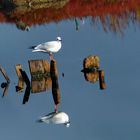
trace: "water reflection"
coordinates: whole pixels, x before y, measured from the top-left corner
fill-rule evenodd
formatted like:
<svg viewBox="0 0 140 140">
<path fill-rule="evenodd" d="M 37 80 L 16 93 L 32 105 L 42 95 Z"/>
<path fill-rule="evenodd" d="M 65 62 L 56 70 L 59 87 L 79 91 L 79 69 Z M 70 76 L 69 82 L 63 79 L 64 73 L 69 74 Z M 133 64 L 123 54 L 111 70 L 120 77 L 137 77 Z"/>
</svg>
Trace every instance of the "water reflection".
<svg viewBox="0 0 140 140">
<path fill-rule="evenodd" d="M 37 3 L 33 0 L 32 2 L 24 1 L 26 2 L 15 0 L 14 3 L 10 4 L 4 3 L 1 2 L 0 18 L 0 22 L 11 23 L 15 23 L 18 29 L 25 30 L 29 30 L 32 25 L 41 24 L 53 22 L 58 22 L 64 20 L 68 20 L 66 19 L 73 20 L 74 23 L 75 21 L 76 29 L 77 30 L 79 30 L 79 25 L 78 21 L 85 19 L 88 17 L 90 18 L 92 25 L 96 26 L 97 22 L 102 24 L 104 31 L 123 32 L 123 28 L 124 30 L 129 24 L 131 20 L 134 23 L 140 22 L 140 0 L 116 1 L 102 0 L 98 1 L 92 0 L 87 1 L 83 0 L 75 0 L 77 1 L 71 0 L 49 1 L 49 3 L 44 0 L 42 1 L 44 2 L 37 2 Z M 15 5 L 17 6 L 12 6 Z"/>
<path fill-rule="evenodd" d="M 63 124 L 67 127 L 71 126 L 70 125 L 70 122 L 68 114 L 67 114 L 64 112 L 52 112 L 42 117 L 37 121 L 40 122 L 44 122 L 48 124 L 52 123 L 53 124 Z"/>
<path fill-rule="evenodd" d="M 1 88 L 3 88 L 3 93 L 2 97 L 6 96 L 8 94 L 8 90 L 10 83 L 8 82 L 4 82 L 2 83 L 1 84 Z"/>
<path fill-rule="evenodd" d="M 5 70 L 1 65 L 0 67 L 0 71 L 4 78 L 5 78 L 6 82 L 2 82 L 1 84 L 1 88 L 3 88 L 3 93 L 2 97 L 6 96 L 8 94 L 8 90 L 10 82 L 10 80 Z"/>
<path fill-rule="evenodd" d="M 18 85 L 16 86 L 16 90 L 19 92 L 23 91 L 23 82 L 25 82 L 26 86 L 25 92 L 22 103 L 24 104 L 29 101 L 30 93 L 40 93 L 44 91 L 47 92 L 51 87 L 52 89 L 52 94 L 54 102 L 54 112 L 48 114 L 43 117 L 40 118 L 38 122 L 52 123 L 55 124 L 65 124 L 66 127 L 69 127 L 70 123 L 68 114 L 67 114 L 64 112 L 62 112 L 58 111 L 58 107 L 60 103 L 60 91 L 59 87 L 58 78 L 57 61 L 54 59 L 52 59 L 49 64 L 48 60 L 30 60 L 28 61 L 30 70 L 31 78 L 31 84 L 30 86 L 30 81 L 25 71 L 22 70 L 22 66 L 19 64 L 16 65 L 16 72 L 19 79 L 18 81 Z"/>
<path fill-rule="evenodd" d="M 105 89 L 106 87 L 105 81 L 104 78 L 104 71 L 102 70 L 100 70 L 100 60 L 98 56 L 91 55 L 87 57 L 83 60 L 83 69 L 80 71 L 84 73 L 85 80 L 89 82 L 94 84 L 95 83 L 98 81 L 99 81 L 100 89 Z"/>
</svg>

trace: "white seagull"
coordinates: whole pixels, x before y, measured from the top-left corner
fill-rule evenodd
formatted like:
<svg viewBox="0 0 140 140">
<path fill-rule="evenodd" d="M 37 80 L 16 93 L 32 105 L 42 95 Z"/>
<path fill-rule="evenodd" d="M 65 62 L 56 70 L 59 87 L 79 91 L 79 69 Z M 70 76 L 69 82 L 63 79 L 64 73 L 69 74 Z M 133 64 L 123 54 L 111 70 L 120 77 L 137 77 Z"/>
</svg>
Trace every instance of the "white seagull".
<svg viewBox="0 0 140 140">
<path fill-rule="evenodd" d="M 32 52 L 45 52 L 49 53 L 51 60 L 53 58 L 52 54 L 58 52 L 61 48 L 62 44 L 61 43 L 62 39 L 61 41 L 61 37 L 57 37 L 56 40 L 57 41 L 51 41 L 40 44 L 36 46 L 30 47 L 33 49 Z"/>
<path fill-rule="evenodd" d="M 53 113 L 49 113 L 49 114 L 45 116 L 40 118 L 39 121 L 40 122 L 44 122 L 48 124 L 52 123 L 53 124 L 63 124 L 67 127 L 71 126 L 70 125 L 69 116 L 64 112 L 59 112 L 55 113 L 57 112 L 51 112 Z"/>
</svg>

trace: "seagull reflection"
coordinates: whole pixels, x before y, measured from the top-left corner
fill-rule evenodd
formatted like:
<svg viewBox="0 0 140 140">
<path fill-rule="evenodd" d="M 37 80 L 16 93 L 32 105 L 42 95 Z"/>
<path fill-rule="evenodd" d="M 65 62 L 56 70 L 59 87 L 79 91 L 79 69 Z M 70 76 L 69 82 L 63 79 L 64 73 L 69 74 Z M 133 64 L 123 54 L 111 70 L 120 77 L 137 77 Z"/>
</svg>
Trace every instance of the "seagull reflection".
<svg viewBox="0 0 140 140">
<path fill-rule="evenodd" d="M 40 122 L 44 122 L 48 124 L 63 124 L 67 127 L 71 126 L 70 125 L 70 122 L 68 114 L 67 114 L 64 112 L 59 112 L 55 113 L 57 112 L 54 112 L 50 113 L 42 117 L 37 121 Z"/>
</svg>

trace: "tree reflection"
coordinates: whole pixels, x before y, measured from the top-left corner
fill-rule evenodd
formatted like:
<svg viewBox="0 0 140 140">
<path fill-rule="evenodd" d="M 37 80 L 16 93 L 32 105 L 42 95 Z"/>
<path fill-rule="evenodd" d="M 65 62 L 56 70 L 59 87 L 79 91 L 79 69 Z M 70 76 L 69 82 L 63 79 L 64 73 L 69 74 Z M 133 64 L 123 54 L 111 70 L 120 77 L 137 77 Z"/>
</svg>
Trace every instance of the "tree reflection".
<svg viewBox="0 0 140 140">
<path fill-rule="evenodd" d="M 32 2 L 31 6 L 29 6 L 27 1 L 26 0 L 27 4 L 24 4 L 24 6 L 20 6 L 20 5 L 17 0 L 15 2 L 18 6 L 12 8 L 12 10 L 6 10 L 5 7 L 1 6 L 2 7 L 0 11 L 0 22 L 13 23 L 15 23 L 19 29 L 24 30 L 29 30 L 32 25 L 41 24 L 46 24 L 52 22 L 56 22 L 56 23 L 63 20 L 73 20 L 74 23 L 75 21 L 76 26 L 76 30 L 78 30 L 79 26 L 77 21 L 81 19 L 81 18 L 85 18 L 89 17 L 91 22 L 93 26 L 96 26 L 96 23 L 101 23 L 102 26 L 105 32 L 110 31 L 123 33 L 123 30 L 128 26 L 130 22 L 136 23 L 136 24 L 140 22 L 140 1 L 138 0 L 85 0 L 65 0 L 57 1 L 50 3 L 36 3 Z"/>
</svg>

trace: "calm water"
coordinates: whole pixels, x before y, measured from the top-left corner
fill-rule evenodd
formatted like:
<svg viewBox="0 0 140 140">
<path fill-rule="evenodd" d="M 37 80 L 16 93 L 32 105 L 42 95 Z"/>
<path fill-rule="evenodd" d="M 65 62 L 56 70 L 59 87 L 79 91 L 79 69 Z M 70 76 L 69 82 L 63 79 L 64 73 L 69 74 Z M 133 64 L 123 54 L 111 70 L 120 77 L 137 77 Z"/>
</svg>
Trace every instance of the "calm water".
<svg viewBox="0 0 140 140">
<path fill-rule="evenodd" d="M 111 31 L 105 32 L 102 27 L 102 24 L 98 21 L 96 26 L 91 25 L 91 20 L 88 18 L 84 18 L 84 24 L 78 18 L 79 30 L 75 31 L 75 21 L 71 20 L 67 21 L 63 20 L 57 23 L 58 24 L 52 22 L 47 24 L 32 26 L 29 32 L 20 30 L 16 28 L 15 24 L 5 23 L 0 24 L 0 36 L 1 40 L 0 47 L 0 64 L 6 71 L 11 81 L 8 91 L 8 95 L 3 98 L 0 98 L 0 113 L 1 111 L 0 120 L 0 139 L 7 140 L 31 140 L 46 139 L 57 140 L 55 139 L 68 140 L 74 139 L 83 140 L 140 140 L 140 88 L 139 84 L 140 74 L 139 75 L 140 67 L 140 49 L 139 47 L 140 41 L 139 37 L 140 33 L 139 25 L 133 23 L 129 20 L 129 26 L 123 29 L 123 34 L 119 33 L 120 32 L 115 33 Z M 59 76 L 59 83 L 61 94 L 61 103 L 58 109 L 65 112 L 70 116 L 71 126 L 68 128 L 62 125 L 56 125 L 41 123 L 37 123 L 36 120 L 41 116 L 45 115 L 54 110 L 54 105 L 51 91 L 34 94 L 30 95 L 29 102 L 24 105 L 22 103 L 24 93 L 17 93 L 15 90 L 18 80 L 15 69 L 15 64 L 21 64 L 24 71 L 25 69 L 30 79 L 30 74 L 28 64 L 28 60 L 39 59 L 45 59 L 49 60 L 48 54 L 43 53 L 33 53 L 28 48 L 33 45 L 39 44 L 39 43 L 51 40 L 55 40 L 56 36 L 62 36 L 62 48 L 54 57 L 57 61 Z M 100 65 L 101 69 L 104 69 L 107 88 L 104 90 L 99 90 L 99 83 L 92 84 L 84 80 L 84 74 L 80 72 L 83 66 L 83 59 L 90 55 L 98 55 L 100 58 Z M 2 74 L 0 76 L 0 83 L 5 81 Z M 1 97 L 4 89 L 0 88 Z M 62 77 L 62 73 L 64 73 L 65 77 Z"/>
</svg>

